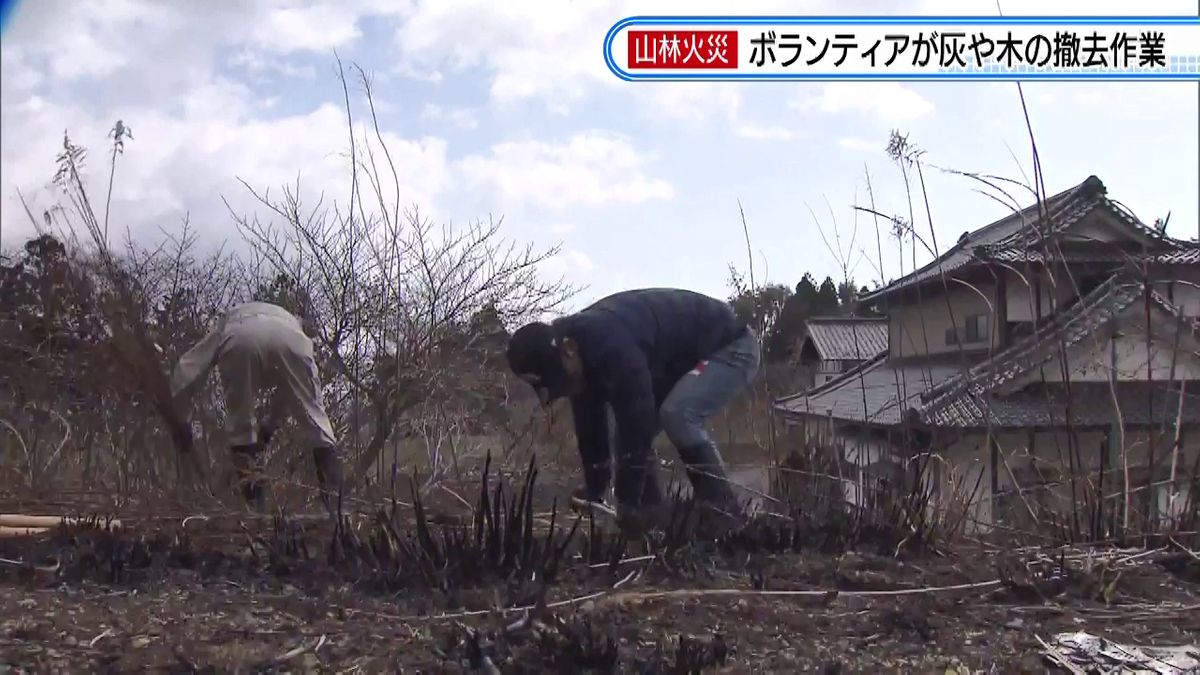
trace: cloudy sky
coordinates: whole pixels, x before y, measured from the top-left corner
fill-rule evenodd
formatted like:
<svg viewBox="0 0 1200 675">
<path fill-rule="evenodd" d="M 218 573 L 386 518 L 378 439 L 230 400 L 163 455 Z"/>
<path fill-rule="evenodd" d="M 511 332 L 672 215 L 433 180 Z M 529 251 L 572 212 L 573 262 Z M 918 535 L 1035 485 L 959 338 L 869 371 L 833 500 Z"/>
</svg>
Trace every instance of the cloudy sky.
<svg viewBox="0 0 1200 675">
<path fill-rule="evenodd" d="M 350 188 L 342 154 L 349 142 L 333 53 L 359 64 L 372 75 L 382 130 L 400 171 L 402 201 L 441 221 L 459 223 L 503 215 L 506 238 L 563 249 L 545 272 L 587 287 L 577 304 L 628 286 L 678 286 L 724 296 L 730 264 L 748 266 L 738 200 L 749 223 L 757 277 L 794 285 L 804 273 L 840 275 L 838 259 L 850 259 L 858 283 L 873 286 L 904 271 L 886 235 L 881 271 L 873 222 L 853 215 L 852 204 L 867 204 L 866 175 L 870 172 L 879 211 L 909 213 L 901 177 L 884 152 L 890 129 L 902 129 L 935 166 L 1021 178 L 1032 174 L 1028 136 L 1014 83 L 660 83 L 619 81 L 603 65 L 602 40 L 613 22 L 632 14 L 728 14 L 731 2 L 391 0 L 208 2 L 26 0 L 18 4 L 0 40 L 0 235 L 9 247 L 33 231 L 15 193 L 20 189 L 39 211 L 55 197 L 48 185 L 64 131 L 99 156 L 116 119 L 134 132 L 117 174 L 112 219 L 150 238 L 188 214 L 208 247 L 239 240 L 224 200 L 246 213 L 254 207 L 238 180 L 276 189 L 299 178 L 306 194 L 346 194 Z M 1197 236 L 1199 91 L 1195 83 L 1026 84 L 1024 89 L 1049 191 L 1056 192 L 1095 174 L 1146 223 L 1171 211 L 1170 232 L 1181 237 Z M 943 248 L 963 232 L 1003 215 L 1004 208 L 964 178 L 932 170 L 927 176 L 933 232 Z M 909 0 L 738 2 L 743 14 L 996 14 L 995 0 Z M 1130 13 L 1128 2 L 1001 1 L 1004 14 Z M 1196 1 L 1142 3 L 1146 14 L 1195 15 Z M 922 216 L 917 227 L 928 238 L 930 223 Z"/>
</svg>

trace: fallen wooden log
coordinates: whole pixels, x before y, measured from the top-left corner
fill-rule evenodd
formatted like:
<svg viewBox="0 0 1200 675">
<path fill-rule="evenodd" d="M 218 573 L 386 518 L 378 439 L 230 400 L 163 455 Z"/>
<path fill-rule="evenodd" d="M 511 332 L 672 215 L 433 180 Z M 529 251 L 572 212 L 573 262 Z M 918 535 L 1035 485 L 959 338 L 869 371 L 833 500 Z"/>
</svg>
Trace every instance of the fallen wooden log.
<svg viewBox="0 0 1200 675">
<path fill-rule="evenodd" d="M 45 516 L 21 514 L 0 514 L 0 527 L 19 528 L 52 528 L 61 524 L 74 525 L 86 524 L 92 520 L 87 518 L 56 516 Z M 98 519 L 97 524 L 110 526 L 116 528 L 121 526 L 120 520 L 110 520 Z"/>
</svg>

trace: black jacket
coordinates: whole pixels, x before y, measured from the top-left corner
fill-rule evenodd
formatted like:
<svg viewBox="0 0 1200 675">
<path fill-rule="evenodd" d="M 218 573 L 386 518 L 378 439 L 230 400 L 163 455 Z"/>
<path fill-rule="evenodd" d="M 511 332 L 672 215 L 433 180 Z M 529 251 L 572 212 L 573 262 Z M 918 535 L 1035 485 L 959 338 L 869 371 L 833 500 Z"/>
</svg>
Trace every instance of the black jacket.
<svg viewBox="0 0 1200 675">
<path fill-rule="evenodd" d="M 571 399 L 578 442 L 585 461 L 609 454 L 606 403 L 612 406 L 617 423 L 619 456 L 633 459 L 645 457 L 658 430 L 658 409 L 676 382 L 701 361 L 743 335 L 747 328 L 726 302 L 690 291 L 671 289 L 647 289 L 622 292 L 606 297 L 573 315 L 555 321 L 556 334 L 572 338 L 578 343 L 587 390 Z"/>
</svg>

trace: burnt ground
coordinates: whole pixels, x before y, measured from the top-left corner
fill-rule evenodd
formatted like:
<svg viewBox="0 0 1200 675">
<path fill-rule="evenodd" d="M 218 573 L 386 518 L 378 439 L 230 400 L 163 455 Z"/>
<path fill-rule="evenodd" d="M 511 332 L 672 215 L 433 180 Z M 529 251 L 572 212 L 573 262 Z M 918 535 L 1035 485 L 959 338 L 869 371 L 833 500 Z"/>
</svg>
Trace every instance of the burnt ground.
<svg viewBox="0 0 1200 675">
<path fill-rule="evenodd" d="M 773 523 L 714 542 L 681 529 L 656 544 L 627 544 L 584 521 L 568 539 L 575 518 L 554 512 L 556 536 L 550 542 L 550 489 L 487 495 L 480 529 L 461 517 L 464 500 L 447 498 L 348 521 L 338 534 L 324 520 L 211 513 L 204 519 L 158 511 L 155 519 L 124 513 L 121 528 L 106 528 L 102 522 L 66 527 L 41 536 L 0 539 L 0 667 L 32 672 L 267 672 L 587 672 L 797 672 L 904 672 L 1045 671 L 1038 637 L 1083 630 L 1133 644 L 1193 644 L 1200 633 L 1200 560 L 1182 548 L 1025 550 L 960 543 L 950 550 L 894 552 L 894 541 L 841 538 Z M 15 502 L 0 500 L 0 511 L 13 513 Z"/>
</svg>

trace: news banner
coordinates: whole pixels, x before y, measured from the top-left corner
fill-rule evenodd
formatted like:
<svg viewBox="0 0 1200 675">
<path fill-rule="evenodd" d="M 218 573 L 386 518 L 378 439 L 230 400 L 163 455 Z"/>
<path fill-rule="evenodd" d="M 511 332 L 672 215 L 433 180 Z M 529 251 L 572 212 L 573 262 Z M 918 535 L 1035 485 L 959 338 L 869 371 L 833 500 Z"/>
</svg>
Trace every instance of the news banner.
<svg viewBox="0 0 1200 675">
<path fill-rule="evenodd" d="M 1183 80 L 1200 80 L 1200 17 L 630 17 L 614 24 L 604 42 L 606 64 L 616 76 L 626 80 Z"/>
</svg>

